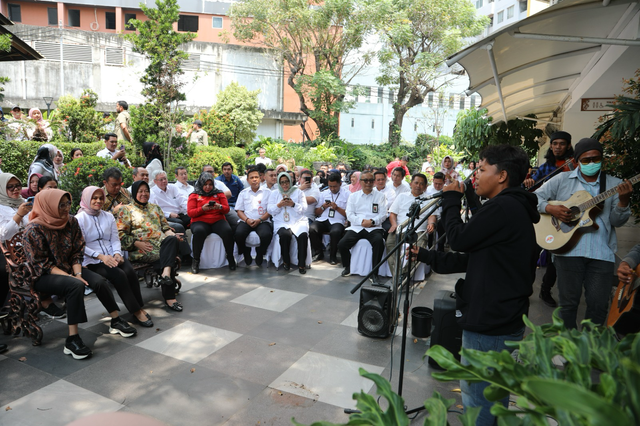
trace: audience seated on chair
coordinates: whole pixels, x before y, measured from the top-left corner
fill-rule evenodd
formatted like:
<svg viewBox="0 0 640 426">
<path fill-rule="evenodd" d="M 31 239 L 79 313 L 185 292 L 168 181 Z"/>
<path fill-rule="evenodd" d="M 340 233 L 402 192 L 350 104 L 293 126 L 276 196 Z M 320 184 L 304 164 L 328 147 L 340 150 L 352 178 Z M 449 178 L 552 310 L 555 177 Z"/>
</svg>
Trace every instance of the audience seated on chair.
<svg viewBox="0 0 640 426">
<path fill-rule="evenodd" d="M 320 196 L 320 192 L 317 186 L 313 181 L 313 173 L 307 169 L 303 169 L 300 173 L 298 184 L 299 189 L 304 193 L 307 203 L 307 207 L 304 213 L 307 218 L 310 225 L 316 218 L 315 212 Z"/>
<path fill-rule="evenodd" d="M 250 248 L 246 247 L 246 240 L 248 235 L 254 230 L 260 239 L 260 246 L 256 248 L 256 264 L 261 267 L 263 258 L 271 242 L 273 235 L 273 226 L 270 220 L 270 215 L 268 211 L 268 207 L 271 191 L 260 187 L 260 178 L 258 170 L 254 167 L 251 167 L 247 174 L 247 180 L 250 186 L 241 191 L 236 202 L 236 211 L 240 221 L 235 232 L 235 240 L 240 254 L 244 255 L 246 266 L 251 265 L 252 261 Z"/>
<path fill-rule="evenodd" d="M 149 183 L 149 172 L 143 167 L 134 167 L 132 170 L 133 183 L 139 180 L 143 180 L 148 183 Z M 130 192 L 131 191 L 131 187 L 130 187 L 126 189 Z"/>
<path fill-rule="evenodd" d="M 298 258 L 297 262 L 299 271 L 302 275 L 306 273 L 306 267 L 309 223 L 305 214 L 307 206 L 305 194 L 295 185 L 292 177 L 289 173 L 283 172 L 278 177 L 277 190 L 272 192 L 269 198 L 268 211 L 273 218 L 274 233 L 278 233 L 283 263 L 283 268 L 289 271 L 291 262 L 290 255 L 290 247 L 292 238 L 295 236 L 297 241 L 298 253 Z"/>
<path fill-rule="evenodd" d="M 383 193 L 373 191 L 374 179 L 372 172 L 363 172 L 360 177 L 362 189 L 351 194 L 347 203 L 347 218 L 351 225 L 346 231 L 338 246 L 344 268 L 341 276 L 349 276 L 351 255 L 350 250 L 359 240 L 366 239 L 371 244 L 373 252 L 372 264 L 377 265 L 382 258 L 384 250 L 384 231 L 381 226 L 382 222 L 387 218 L 386 199 Z M 374 284 L 381 284 L 376 268 L 371 278 Z"/>
<path fill-rule="evenodd" d="M 162 210 L 167 221 L 171 223 L 177 233 L 184 233 L 190 224 L 191 220 L 186 211 L 187 200 L 183 193 L 174 186 L 168 184 L 168 180 L 166 172 L 162 170 L 154 171 L 152 178 L 155 184 L 151 190 L 151 194 L 149 202 L 158 205 Z M 179 225 L 175 228 L 173 224 Z"/>
<path fill-rule="evenodd" d="M 187 201 L 189 197 L 193 192 L 195 188 L 188 183 L 188 172 L 186 168 L 181 166 L 176 168 L 175 171 L 176 182 L 169 184 L 179 190 L 182 194 Z"/>
<path fill-rule="evenodd" d="M 103 186 L 102 188 L 105 192 L 105 202 L 102 208 L 104 210 L 115 214 L 120 206 L 131 204 L 131 197 L 128 190 L 122 187 L 123 180 L 121 171 L 116 167 L 106 169 L 103 173 Z"/>
<path fill-rule="evenodd" d="M 328 233 L 330 236 L 329 262 L 333 265 L 337 265 L 337 260 L 338 244 L 344 233 L 346 220 L 346 212 L 347 202 L 351 193 L 341 185 L 341 176 L 337 173 L 329 174 L 328 183 L 328 189 L 320 193 L 320 197 L 315 212 L 317 218 L 310 226 L 310 238 L 314 260 L 320 260 L 324 258 L 324 246 L 322 240 L 322 235 Z"/>
<path fill-rule="evenodd" d="M 388 182 L 387 176 L 386 169 L 382 168 L 374 171 L 374 184 L 375 186 L 374 191 L 380 192 L 384 194 L 386 198 L 386 207 L 388 211 L 396 197 L 396 193 L 393 187 L 393 184 Z M 385 236 L 389 231 L 391 224 L 388 217 L 383 223 L 382 226 L 385 231 Z"/>
</svg>

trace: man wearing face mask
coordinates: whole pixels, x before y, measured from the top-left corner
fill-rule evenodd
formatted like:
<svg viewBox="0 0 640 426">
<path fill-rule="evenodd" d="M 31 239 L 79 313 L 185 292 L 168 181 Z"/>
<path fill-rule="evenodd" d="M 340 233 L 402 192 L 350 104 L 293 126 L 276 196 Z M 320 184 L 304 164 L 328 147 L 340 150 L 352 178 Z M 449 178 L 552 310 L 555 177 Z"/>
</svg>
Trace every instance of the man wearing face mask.
<svg viewBox="0 0 640 426">
<path fill-rule="evenodd" d="M 551 179 L 536 191 L 539 212 L 549 214 L 564 222 L 569 222 L 573 216 L 565 205 L 552 205 L 547 202 L 554 200 L 567 200 L 578 191 L 585 190 L 593 196 L 619 185 L 617 194 L 605 200 L 602 212 L 594 218 L 598 228 L 593 227 L 587 228 L 573 248 L 561 254 L 554 254 L 553 260 L 557 270 L 559 295 L 560 315 L 566 327 L 572 329 L 577 328 L 577 310 L 584 286 L 587 306 L 585 317 L 597 325 L 602 325 L 606 320 L 611 290 L 611 277 L 614 273 L 615 254 L 617 250 L 617 240 L 614 228 L 624 225 L 630 216 L 629 202 L 633 188 L 630 182 L 606 175 L 601 169 L 603 154 L 603 147 L 596 139 L 584 138 L 575 146 L 574 158 L 578 161 L 579 168 L 567 173 L 563 173 Z"/>
</svg>

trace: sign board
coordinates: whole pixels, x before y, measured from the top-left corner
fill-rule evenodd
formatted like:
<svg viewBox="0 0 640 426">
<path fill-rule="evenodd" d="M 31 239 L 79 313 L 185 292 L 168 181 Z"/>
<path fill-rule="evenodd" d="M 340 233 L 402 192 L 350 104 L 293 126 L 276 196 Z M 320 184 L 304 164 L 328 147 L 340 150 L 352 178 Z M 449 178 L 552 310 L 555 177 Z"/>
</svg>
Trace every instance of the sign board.
<svg viewBox="0 0 640 426">
<path fill-rule="evenodd" d="M 581 111 L 611 111 L 614 109 L 609 105 L 614 104 L 615 98 L 581 98 Z"/>
</svg>

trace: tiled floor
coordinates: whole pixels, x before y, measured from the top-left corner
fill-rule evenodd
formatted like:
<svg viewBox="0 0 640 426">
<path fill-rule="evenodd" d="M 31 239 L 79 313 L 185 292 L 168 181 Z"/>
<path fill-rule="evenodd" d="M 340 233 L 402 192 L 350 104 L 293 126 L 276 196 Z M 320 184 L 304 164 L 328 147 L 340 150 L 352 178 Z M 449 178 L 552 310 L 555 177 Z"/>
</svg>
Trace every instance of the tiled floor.
<svg viewBox="0 0 640 426">
<path fill-rule="evenodd" d="M 152 329 L 137 327 L 139 335 L 128 339 L 108 334 L 107 314 L 92 294 L 86 298 L 89 322 L 81 326 L 81 337 L 95 352 L 91 358 L 77 362 L 62 352 L 67 327 L 65 320 L 43 321 L 45 336 L 41 346 L 33 348 L 29 339 L 0 336 L 0 343 L 9 344 L 9 350 L 0 357 L 0 425 L 64 425 L 73 420 L 93 413 L 118 411 L 139 413 L 156 418 L 169 425 L 287 425 L 292 417 L 306 424 L 318 421 L 347 422 L 343 409 L 355 407 L 352 394 L 361 390 L 375 392 L 371 382 L 358 376 L 359 367 L 390 377 L 394 390 L 398 385 L 401 341 L 400 327 L 394 339 L 373 339 L 362 336 L 356 330 L 360 293 L 349 294 L 361 277 L 340 278 L 341 268 L 317 261 L 306 276 L 280 270 L 252 267 L 229 272 L 227 268 L 203 271 L 198 275 L 181 272 L 183 287 L 178 297 L 186 309 L 180 314 L 163 309 L 159 289 L 142 289 L 147 309 L 156 324 Z M 430 377 L 431 369 L 422 357 L 429 346 L 429 339 L 417 339 L 408 335 L 403 394 L 408 407 L 417 407 L 436 390 L 460 403 L 457 383 L 439 383 Z M 425 283 L 416 286 L 412 306 L 432 306 L 435 293 L 440 289 L 452 289 L 458 275 L 440 276 L 433 274 Z M 531 318 L 537 323 L 549 321 L 552 310 L 541 304 L 536 292 L 531 299 Z M 413 422 L 423 424 L 423 415 Z M 122 317 L 132 320 L 126 310 Z"/>
</svg>

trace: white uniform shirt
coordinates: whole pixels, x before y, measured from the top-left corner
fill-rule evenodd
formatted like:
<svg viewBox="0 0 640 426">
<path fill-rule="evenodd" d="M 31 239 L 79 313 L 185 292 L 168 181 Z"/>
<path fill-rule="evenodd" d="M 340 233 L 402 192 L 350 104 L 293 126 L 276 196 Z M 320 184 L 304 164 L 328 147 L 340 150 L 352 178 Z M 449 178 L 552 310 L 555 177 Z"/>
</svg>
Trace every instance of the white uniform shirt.
<svg viewBox="0 0 640 426">
<path fill-rule="evenodd" d="M 272 165 L 272 161 L 271 159 L 266 157 L 263 159 L 262 157 L 258 156 L 255 160 L 255 165 L 262 164 L 263 164 L 268 167 L 268 166 Z"/>
<path fill-rule="evenodd" d="M 151 188 L 151 192 L 149 202 L 158 205 L 162 210 L 166 218 L 169 218 L 171 213 L 179 214 L 181 213 L 186 214 L 186 201 L 181 191 L 174 186 L 168 185 L 166 191 L 162 191 L 159 187 L 155 186 Z"/>
<path fill-rule="evenodd" d="M 410 208 L 416 200 L 412 193 L 402 193 L 396 198 L 389 211 L 391 213 L 395 213 L 397 216 L 397 225 L 400 226 L 408 217 L 409 210 Z M 416 231 L 419 232 L 425 232 L 428 224 L 425 220 Z M 420 202 L 421 209 L 431 201 L 427 200 Z M 420 220 L 424 218 L 424 214 L 420 215 L 420 219 L 416 218 L 415 224 L 418 224 Z M 423 193 L 419 196 L 425 195 Z"/>
<path fill-rule="evenodd" d="M 380 191 L 376 188 L 374 188 L 374 191 L 382 192 L 385 196 L 387 201 L 387 206 L 386 204 L 387 210 L 388 210 L 393 203 L 396 198 L 396 193 L 393 187 L 393 183 L 388 183 L 382 191 Z"/>
<path fill-rule="evenodd" d="M 318 205 L 318 203 L 320 196 L 320 192 L 316 185 L 313 182 L 309 188 L 302 191 L 306 197 L 313 197 L 316 201 L 312 203 L 306 203 L 307 207 L 305 212 L 305 216 L 311 220 L 315 220 L 316 216 L 315 215 L 315 209 Z"/>
<path fill-rule="evenodd" d="M 173 186 L 180 191 L 185 198 L 189 198 L 187 197 L 194 191 L 194 187 L 193 186 L 188 184 L 184 184 L 178 181 L 174 183 L 169 184 L 169 186 Z"/>
<path fill-rule="evenodd" d="M 268 208 L 268 212 L 272 215 L 274 226 L 274 234 L 281 228 L 291 229 L 294 234 L 298 236 L 305 232 L 309 233 L 309 223 L 305 213 L 307 205 L 304 192 L 298 189 L 292 192 L 289 196 L 294 203 L 294 207 L 276 207 L 283 197 L 279 191 L 272 192 L 269 197 Z"/>
<path fill-rule="evenodd" d="M 432 184 L 428 186 L 425 192 L 425 195 L 429 196 L 441 191 L 436 190 Z M 440 217 L 442 209 L 442 207 L 439 207 L 433 214 L 438 217 Z"/>
<path fill-rule="evenodd" d="M 107 159 L 114 159 L 112 158 L 118 151 L 111 152 L 106 148 L 105 148 L 95 154 L 97 155 L 96 156 Z M 119 159 L 118 160 L 114 160 L 114 161 L 118 161 L 123 164 L 127 166 L 131 166 L 128 160 L 123 161 Z"/>
<path fill-rule="evenodd" d="M 359 232 L 364 229 L 370 232 L 377 229 L 382 229 L 381 225 L 388 216 L 386 206 L 386 197 L 380 192 L 373 191 L 369 194 L 366 194 L 361 190 L 351 194 L 348 200 L 346 210 L 347 218 L 352 225 L 346 230 L 351 230 L 355 232 Z M 375 220 L 375 226 L 367 228 L 361 226 L 362 221 L 366 219 Z"/>
<path fill-rule="evenodd" d="M 18 209 L 5 205 L 0 205 L 0 241 L 4 242 L 9 240 L 13 237 L 19 232 L 21 228 L 25 227 L 28 223 L 28 214 L 23 217 L 19 226 L 13 219 Z"/>
<path fill-rule="evenodd" d="M 239 194 L 236 202 L 235 209 L 237 211 L 243 211 L 247 218 L 252 219 L 258 219 L 267 212 L 271 191 L 265 188 L 260 187 L 255 192 L 249 187 L 242 190 Z"/>
<path fill-rule="evenodd" d="M 404 180 L 403 180 L 401 184 L 397 188 L 392 182 L 391 187 L 394 191 L 396 195 L 396 197 L 400 194 L 402 193 L 411 192 L 411 189 L 409 184 Z"/>
<path fill-rule="evenodd" d="M 99 215 L 95 216 L 90 215 L 81 211 L 75 216 L 82 231 L 85 241 L 85 245 L 83 266 L 100 263 L 100 259 L 94 259 L 100 254 L 112 256 L 116 254 L 122 255 L 121 245 L 115 220 L 113 214 L 105 211 L 100 211 Z"/>
<path fill-rule="evenodd" d="M 335 202 L 337 206 L 343 209 L 346 209 L 348 200 L 351 194 L 350 190 L 341 187 L 338 193 L 334 195 L 328 188 L 320 193 L 320 198 L 317 207 L 322 207 L 326 201 Z M 340 223 L 344 226 L 347 218 L 335 210 L 334 217 L 329 217 L 330 209 L 326 208 L 316 220 L 319 221 L 324 221 L 329 220 L 330 224 Z"/>
</svg>

